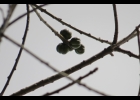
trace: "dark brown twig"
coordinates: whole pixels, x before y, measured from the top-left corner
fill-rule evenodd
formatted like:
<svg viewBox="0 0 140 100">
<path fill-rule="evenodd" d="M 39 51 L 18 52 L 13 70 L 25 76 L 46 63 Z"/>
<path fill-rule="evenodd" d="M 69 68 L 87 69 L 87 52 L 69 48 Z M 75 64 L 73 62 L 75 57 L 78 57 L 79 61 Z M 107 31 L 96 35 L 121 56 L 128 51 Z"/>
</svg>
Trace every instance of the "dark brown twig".
<svg viewBox="0 0 140 100">
<path fill-rule="evenodd" d="M 140 34 L 139 29 L 140 28 L 136 27 L 137 33 L 138 44 L 139 54 L 139 61 L 140 59 Z"/>
<path fill-rule="evenodd" d="M 47 96 L 52 95 L 56 93 L 58 93 L 63 90 L 75 84 L 75 82 L 72 82 L 68 84 L 52 92 L 46 93 L 41 96 Z M 80 81 L 85 78 L 94 73 L 99 69 L 97 68 L 95 68 L 95 69 L 91 71 L 85 75 L 78 78 L 76 81 Z M 100 94 L 101 94 L 101 93 L 100 92 Z"/>
<path fill-rule="evenodd" d="M 18 54 L 18 55 L 16 59 L 16 61 L 8 77 L 6 78 L 8 78 L 6 83 L 0 95 L 2 96 L 3 95 L 5 91 L 8 86 L 13 74 L 16 69 L 18 63 L 23 49 L 21 47 Z M 26 44 L 25 43 L 26 38 L 28 29 L 29 27 L 29 5 L 28 4 L 26 5 L 27 9 L 27 19 L 26 26 L 23 38 L 22 45 Z"/>
<path fill-rule="evenodd" d="M 16 18 L 8 24 L 8 28 L 10 26 L 17 21 L 27 15 L 27 13 L 25 13 Z M 35 10 L 39 8 L 36 8 L 28 12 L 31 13 Z M 44 4 L 42 5 L 38 6 L 41 7 L 48 5 L 49 4 Z"/>
<path fill-rule="evenodd" d="M 0 10 L 2 15 L 3 23 L 5 19 L 3 10 L 0 6 Z"/>
<path fill-rule="evenodd" d="M 115 23 L 115 29 L 114 38 L 112 44 L 116 44 L 117 43 L 118 35 L 118 24 L 117 11 L 116 6 L 117 5 L 113 4 L 114 17 Z"/>
<path fill-rule="evenodd" d="M 119 47 L 119 48 L 114 49 L 114 51 L 120 52 L 126 54 L 130 57 L 135 57 L 133 58 L 139 59 L 139 56 L 127 50 L 125 50 Z"/>
<path fill-rule="evenodd" d="M 138 42 L 139 54 L 139 63 L 140 61 L 140 36 L 139 29 L 140 28 L 136 27 L 137 32 Z M 140 96 L 140 85 L 139 86 L 138 96 Z M 138 83 L 140 84 L 140 82 Z M 140 75 L 140 74 L 139 73 L 139 75 Z"/>
<path fill-rule="evenodd" d="M 9 21 L 12 15 L 14 10 L 15 10 L 16 4 L 13 4 L 9 5 L 9 8 L 7 16 L 2 25 L 0 28 L 0 43 L 1 41 L 1 36 L 5 31 L 8 26 Z"/>
</svg>

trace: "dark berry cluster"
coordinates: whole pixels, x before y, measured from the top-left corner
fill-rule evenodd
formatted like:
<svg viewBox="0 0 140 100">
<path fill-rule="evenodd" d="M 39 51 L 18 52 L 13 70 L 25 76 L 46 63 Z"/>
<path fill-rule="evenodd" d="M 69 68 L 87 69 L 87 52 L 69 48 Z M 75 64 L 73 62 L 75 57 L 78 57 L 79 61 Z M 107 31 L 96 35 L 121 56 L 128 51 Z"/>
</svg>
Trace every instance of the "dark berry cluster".
<svg viewBox="0 0 140 100">
<path fill-rule="evenodd" d="M 65 39 L 69 41 L 69 43 L 72 48 L 70 48 L 67 44 L 63 43 L 59 43 L 56 48 L 57 49 L 57 53 L 58 52 L 61 54 L 65 54 L 69 52 L 69 51 L 76 50 L 74 51 L 78 54 L 83 54 L 85 52 L 85 48 L 83 44 L 81 44 L 81 42 L 79 38 L 75 37 L 74 36 L 71 40 L 72 34 L 69 30 L 65 29 L 64 29 L 60 31 L 60 33 Z"/>
</svg>

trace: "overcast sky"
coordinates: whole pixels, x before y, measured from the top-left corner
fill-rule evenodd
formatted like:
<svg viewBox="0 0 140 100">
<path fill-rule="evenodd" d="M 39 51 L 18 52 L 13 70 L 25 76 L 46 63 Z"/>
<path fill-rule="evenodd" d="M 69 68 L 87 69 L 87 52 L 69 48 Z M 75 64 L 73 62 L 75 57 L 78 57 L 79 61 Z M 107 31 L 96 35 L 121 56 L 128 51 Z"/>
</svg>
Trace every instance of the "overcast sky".
<svg viewBox="0 0 140 100">
<path fill-rule="evenodd" d="M 80 38 L 82 43 L 85 47 L 85 52 L 82 56 L 77 54 L 73 51 L 65 55 L 59 54 L 56 50 L 57 45 L 62 42 L 54 33 L 39 20 L 35 13 L 30 14 L 30 23 L 27 38 L 24 46 L 54 67 L 62 71 L 67 69 L 87 59 L 103 50 L 105 48 L 109 46 L 108 44 L 102 43 L 95 40 L 84 35 L 81 35 L 77 32 L 71 29 L 66 26 L 61 24 L 47 15 L 39 11 L 41 15 L 53 28 L 59 32 L 63 29 L 67 29 L 72 32 L 72 37 L 76 37 Z M 108 55 L 101 59 L 70 75 L 72 78 L 76 79 L 92 70 L 96 67 L 100 68 L 96 73 L 81 81 L 98 90 L 111 95 L 124 96 L 135 96 L 138 94 L 139 84 L 139 60 L 122 53 L 117 52 L 113 52 L 114 57 Z M 115 26 L 114 21 L 113 8 L 111 4 L 53 4 L 43 7 L 56 16 L 75 27 L 84 31 L 96 37 L 111 41 L 113 40 Z M 57 74 L 49 68 L 37 60 L 27 53 L 23 51 L 20 60 L 8 87 L 4 94 L 6 96 L 18 91 L 39 81 L 48 77 Z M 119 32 L 118 41 L 130 34 L 134 30 L 136 26 L 140 24 L 140 4 L 117 4 L 118 19 L 119 25 Z M 15 62 L 19 49 L 19 48 L 4 38 L 3 37 L 0 47 L 0 80 L 1 78 L 0 87 L 0 91 L 2 90 L 9 74 Z M 7 31 L 4 33 L 21 44 L 26 24 L 26 17 L 22 18 L 22 19 L 15 23 L 6 30 Z M 53 95 L 55 96 L 95 96 L 99 94 L 90 91 L 81 86 L 76 84 L 62 91 L 59 93 Z M 63 78 L 58 80 L 51 84 L 47 85 L 25 95 L 26 96 L 39 96 L 47 92 L 50 92 L 59 88 L 65 85 L 70 82 L 67 78 Z M 139 54 L 138 49 L 137 37 L 136 37 L 121 46 L 122 49 L 128 50 L 138 55 Z M 19 4 L 16 8 L 10 20 L 11 21 L 16 18 L 20 15 L 26 12 L 26 4 Z M 6 16 L 8 6 L 4 4 L 0 4 L 0 6 L 4 11 L 4 15 Z M 0 26 L 3 21 L 0 12 Z"/>
</svg>

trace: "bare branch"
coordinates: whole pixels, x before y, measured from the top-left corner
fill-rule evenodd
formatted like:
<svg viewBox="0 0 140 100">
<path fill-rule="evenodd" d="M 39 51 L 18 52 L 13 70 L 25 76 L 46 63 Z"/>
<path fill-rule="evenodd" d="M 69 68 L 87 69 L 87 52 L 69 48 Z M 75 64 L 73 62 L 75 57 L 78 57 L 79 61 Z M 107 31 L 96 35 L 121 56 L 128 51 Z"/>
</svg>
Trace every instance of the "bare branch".
<svg viewBox="0 0 140 100">
<path fill-rule="evenodd" d="M 63 90 L 75 84 L 75 82 L 72 82 L 68 84 L 52 92 L 46 93 L 41 96 L 47 96 L 52 95 L 56 93 L 58 93 Z M 85 78 L 94 73 L 99 69 L 97 68 L 95 68 L 95 69 L 91 71 L 85 75 L 78 78 L 76 81 L 80 81 Z M 101 94 L 101 93 L 100 92 L 100 94 Z"/>
<path fill-rule="evenodd" d="M 13 74 L 16 69 L 18 63 L 23 49 L 21 47 L 18 54 L 18 55 L 16 59 L 16 61 L 8 77 L 6 78 L 8 78 L 6 83 L 0 95 L 2 96 L 3 95 L 5 91 L 8 86 Z M 26 26 L 23 38 L 22 45 L 24 45 L 26 39 L 27 33 L 29 26 L 29 5 L 28 4 L 26 5 L 27 9 L 27 19 Z"/>
<path fill-rule="evenodd" d="M 140 36 L 139 29 L 140 28 L 136 27 L 137 32 L 138 42 L 139 54 L 139 63 L 140 61 Z M 138 96 L 140 96 L 140 85 L 139 86 Z M 138 83 L 140 84 L 140 82 Z M 139 75 L 140 75 L 140 74 L 139 73 Z"/>
<path fill-rule="evenodd" d="M 139 29 L 140 28 L 136 27 L 137 34 L 138 42 L 139 54 L 139 61 L 140 59 L 140 34 Z"/>
<path fill-rule="evenodd" d="M 10 26 L 17 21 L 27 15 L 27 13 L 25 13 L 16 18 L 11 22 L 8 24 L 8 28 Z M 39 8 L 36 8 L 28 12 L 31 13 L 35 10 Z M 49 4 L 44 4 L 42 5 L 38 6 L 41 7 L 48 5 Z"/>
<path fill-rule="evenodd" d="M 8 25 L 10 19 L 14 10 L 16 6 L 16 4 L 12 4 L 8 6 L 10 7 L 9 8 L 7 16 L 5 20 L 4 21 L 4 22 L 0 28 L 0 43 L 1 41 L 1 36 L 5 31 Z"/>
<path fill-rule="evenodd" d="M 125 50 L 119 47 L 120 48 L 116 48 L 114 51 L 120 52 L 126 54 L 131 57 L 133 57 L 137 59 L 139 59 L 139 56 L 127 50 Z"/>
<path fill-rule="evenodd" d="M 117 11 L 116 6 L 117 5 L 113 4 L 114 17 L 115 23 L 115 30 L 113 42 L 112 44 L 116 44 L 118 39 L 118 24 Z"/>
<path fill-rule="evenodd" d="M 0 10 L 2 14 L 2 15 L 3 23 L 5 19 L 3 10 L 0 6 Z"/>
</svg>

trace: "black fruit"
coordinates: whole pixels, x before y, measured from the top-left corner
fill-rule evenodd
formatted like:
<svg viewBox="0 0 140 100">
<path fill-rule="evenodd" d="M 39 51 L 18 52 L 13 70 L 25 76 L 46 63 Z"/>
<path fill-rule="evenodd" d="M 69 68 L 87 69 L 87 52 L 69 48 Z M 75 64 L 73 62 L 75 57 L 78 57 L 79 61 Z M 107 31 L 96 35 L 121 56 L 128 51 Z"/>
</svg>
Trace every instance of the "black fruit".
<svg viewBox="0 0 140 100">
<path fill-rule="evenodd" d="M 81 46 L 81 42 L 79 38 L 75 37 L 73 38 L 69 41 L 70 46 L 74 49 L 76 49 L 80 47 Z"/>
<path fill-rule="evenodd" d="M 68 31 L 70 30 L 64 29 L 60 31 L 60 33 L 64 38 L 68 40 L 69 39 L 72 37 L 72 33 L 70 32 Z"/>
<path fill-rule="evenodd" d="M 85 48 L 83 44 L 81 44 L 81 46 L 77 49 L 75 49 L 75 52 L 78 54 L 83 54 L 85 52 Z"/>
<path fill-rule="evenodd" d="M 63 43 L 59 43 L 56 48 L 58 50 L 56 51 L 62 54 L 64 54 L 68 53 L 69 49 L 69 47 L 65 44 Z"/>
</svg>

